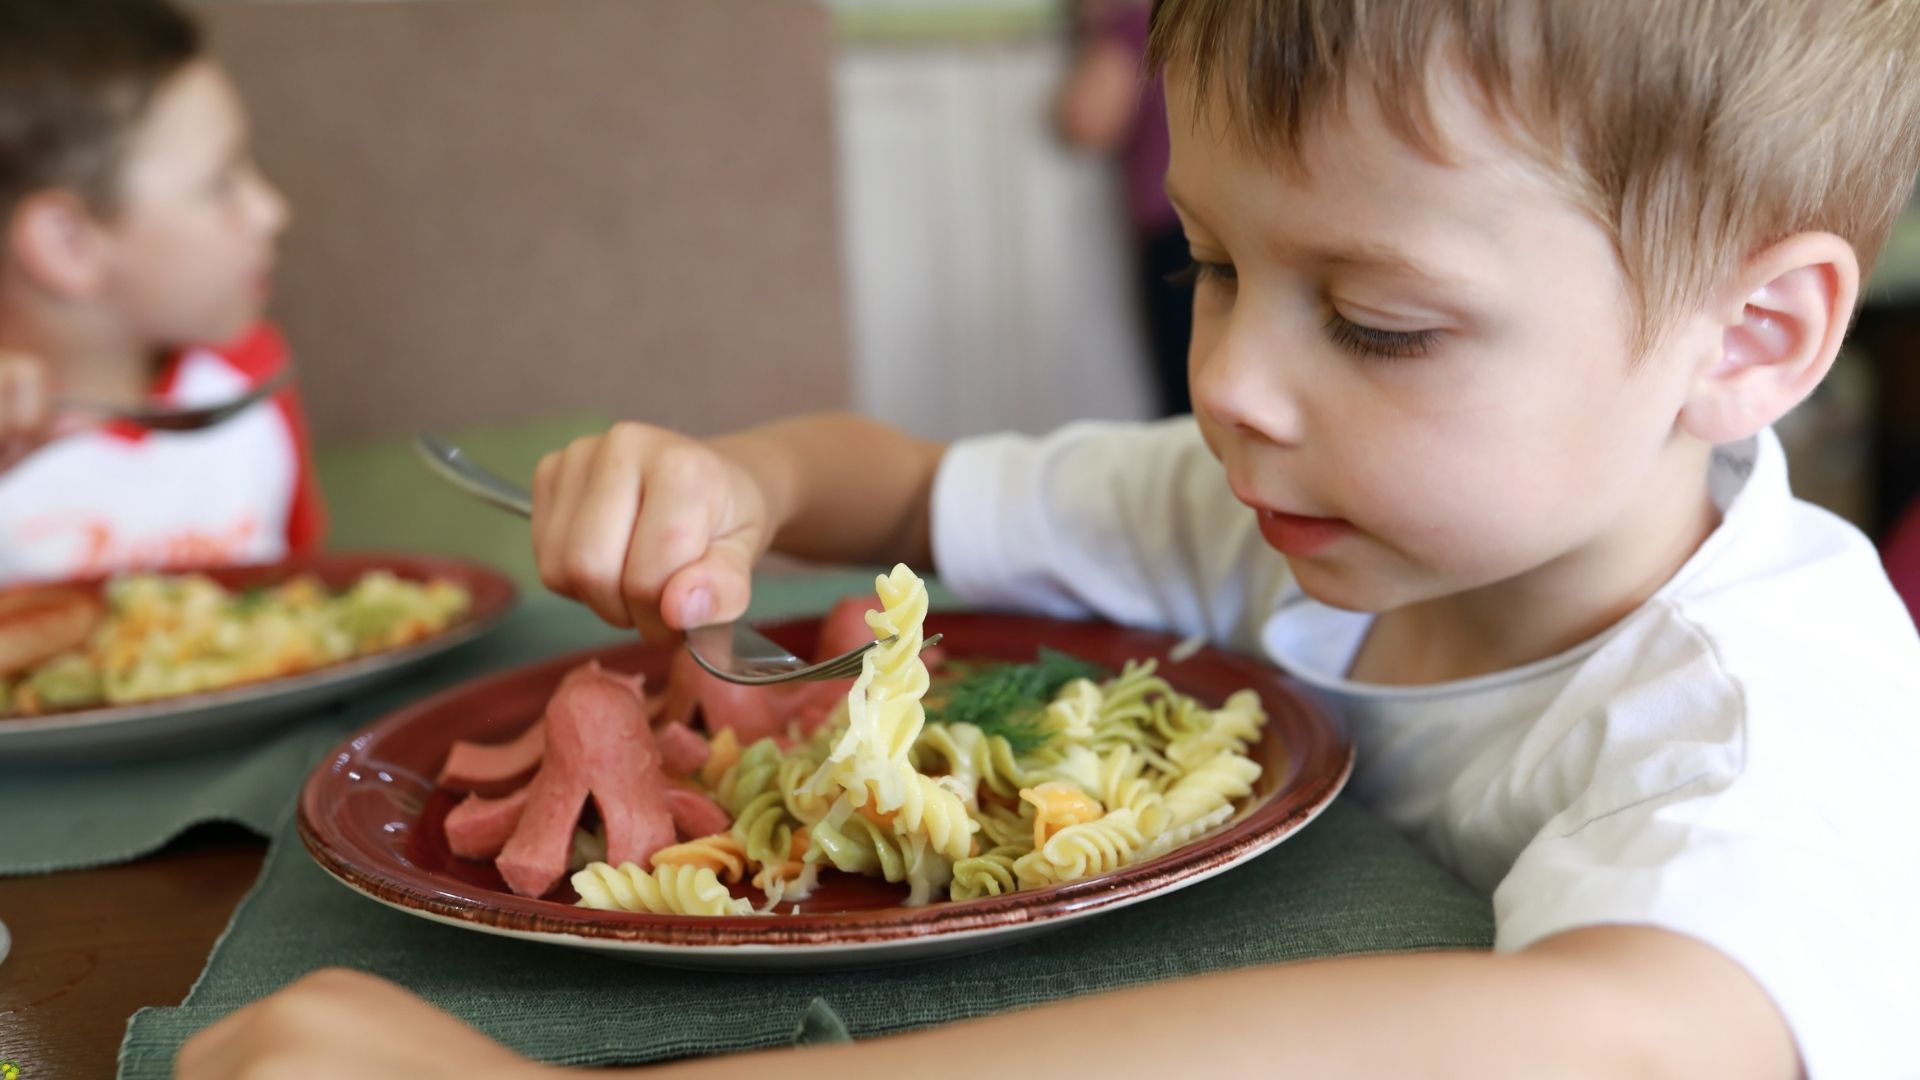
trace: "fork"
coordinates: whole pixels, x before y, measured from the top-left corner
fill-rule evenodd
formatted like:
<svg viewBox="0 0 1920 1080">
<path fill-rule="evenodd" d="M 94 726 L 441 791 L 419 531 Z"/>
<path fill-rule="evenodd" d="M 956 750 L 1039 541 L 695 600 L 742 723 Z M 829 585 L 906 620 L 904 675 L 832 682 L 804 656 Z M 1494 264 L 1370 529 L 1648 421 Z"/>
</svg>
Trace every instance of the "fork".
<svg viewBox="0 0 1920 1080">
<path fill-rule="evenodd" d="M 82 415 L 105 423 L 122 422 L 157 431 L 176 432 L 196 431 L 216 425 L 285 389 L 292 377 L 292 369 L 284 369 L 243 395 L 217 404 L 201 406 L 153 406 L 129 408 L 81 399 L 58 397 L 53 402 L 54 412 Z"/>
<path fill-rule="evenodd" d="M 864 654 L 875 647 L 893 644 L 898 639 L 892 636 L 871 642 L 818 663 L 808 663 L 742 621 L 691 628 L 686 632 L 689 653 L 701 667 L 718 678 L 741 685 L 763 686 L 791 682 L 851 678 L 860 672 Z M 529 518 L 532 514 L 531 496 L 523 487 L 475 463 L 461 449 L 429 434 L 415 437 L 415 450 L 430 469 L 448 482 L 495 507 Z M 935 645 L 943 635 L 936 634 L 923 640 L 922 649 Z"/>
</svg>

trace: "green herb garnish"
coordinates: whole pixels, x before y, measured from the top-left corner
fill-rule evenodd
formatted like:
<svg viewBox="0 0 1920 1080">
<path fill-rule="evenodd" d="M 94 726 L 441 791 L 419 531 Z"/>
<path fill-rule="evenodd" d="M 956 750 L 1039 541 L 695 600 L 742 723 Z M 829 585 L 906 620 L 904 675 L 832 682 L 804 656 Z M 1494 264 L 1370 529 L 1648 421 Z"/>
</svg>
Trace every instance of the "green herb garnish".
<svg viewBox="0 0 1920 1080">
<path fill-rule="evenodd" d="M 246 588 L 233 596 L 230 602 L 232 611 L 239 615 L 251 615 L 266 605 L 272 598 L 272 591 L 268 586 L 254 585 Z"/>
<path fill-rule="evenodd" d="M 988 735 L 1005 737 L 1016 754 L 1035 750 L 1046 738 L 1036 722 L 1041 713 L 1067 683 L 1080 678 L 1103 680 L 1111 674 L 1100 666 L 1056 650 L 1042 647 L 1035 662 L 1028 664 L 983 664 L 952 662 L 947 667 L 955 673 L 952 681 L 929 696 L 927 719 L 943 723 L 969 723 Z"/>
</svg>

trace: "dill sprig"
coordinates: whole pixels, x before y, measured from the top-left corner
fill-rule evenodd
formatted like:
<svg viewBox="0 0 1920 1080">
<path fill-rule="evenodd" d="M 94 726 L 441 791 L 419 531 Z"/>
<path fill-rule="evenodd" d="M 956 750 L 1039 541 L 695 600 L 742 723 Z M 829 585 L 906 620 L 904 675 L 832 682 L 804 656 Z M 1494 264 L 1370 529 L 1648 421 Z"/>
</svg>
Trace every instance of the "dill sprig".
<svg viewBox="0 0 1920 1080">
<path fill-rule="evenodd" d="M 1045 737 L 1037 722 L 1042 711 L 1066 684 L 1081 677 L 1101 681 L 1111 674 L 1100 666 L 1054 649 L 1041 648 L 1035 662 L 1027 664 L 948 662 L 954 678 L 930 696 L 927 706 L 927 719 L 944 723 L 969 723 L 988 735 L 1005 737 L 1016 754 L 1037 749 Z"/>
</svg>

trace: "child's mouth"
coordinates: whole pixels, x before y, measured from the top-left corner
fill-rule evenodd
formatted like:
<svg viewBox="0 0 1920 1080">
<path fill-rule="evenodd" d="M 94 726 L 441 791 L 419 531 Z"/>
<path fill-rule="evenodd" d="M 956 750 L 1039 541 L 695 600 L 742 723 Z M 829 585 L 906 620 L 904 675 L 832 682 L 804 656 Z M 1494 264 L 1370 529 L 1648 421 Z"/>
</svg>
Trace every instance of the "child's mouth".
<svg viewBox="0 0 1920 1080">
<path fill-rule="evenodd" d="M 1286 555 L 1303 557 L 1314 555 L 1355 530 L 1353 526 L 1343 519 L 1310 517 L 1263 509 L 1258 512 L 1259 529 L 1269 545 Z"/>
</svg>

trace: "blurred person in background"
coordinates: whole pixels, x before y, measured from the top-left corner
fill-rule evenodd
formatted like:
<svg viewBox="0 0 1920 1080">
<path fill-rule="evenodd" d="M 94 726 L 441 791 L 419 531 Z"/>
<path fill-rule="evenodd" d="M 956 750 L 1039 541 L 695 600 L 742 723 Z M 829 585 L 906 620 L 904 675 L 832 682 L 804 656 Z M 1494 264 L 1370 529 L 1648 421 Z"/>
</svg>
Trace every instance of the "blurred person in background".
<svg viewBox="0 0 1920 1080">
<path fill-rule="evenodd" d="M 1163 186 L 1170 153 L 1162 81 L 1143 72 L 1150 6 L 1149 0 L 1074 0 L 1073 9 L 1076 43 L 1075 61 L 1057 102 L 1057 123 L 1063 140 L 1078 149 L 1116 157 L 1124 172 L 1128 221 L 1138 259 L 1139 291 L 1159 407 L 1166 416 L 1191 412 L 1186 367 L 1191 321 L 1191 291 L 1180 277 L 1190 265 L 1187 242 Z"/>
</svg>

